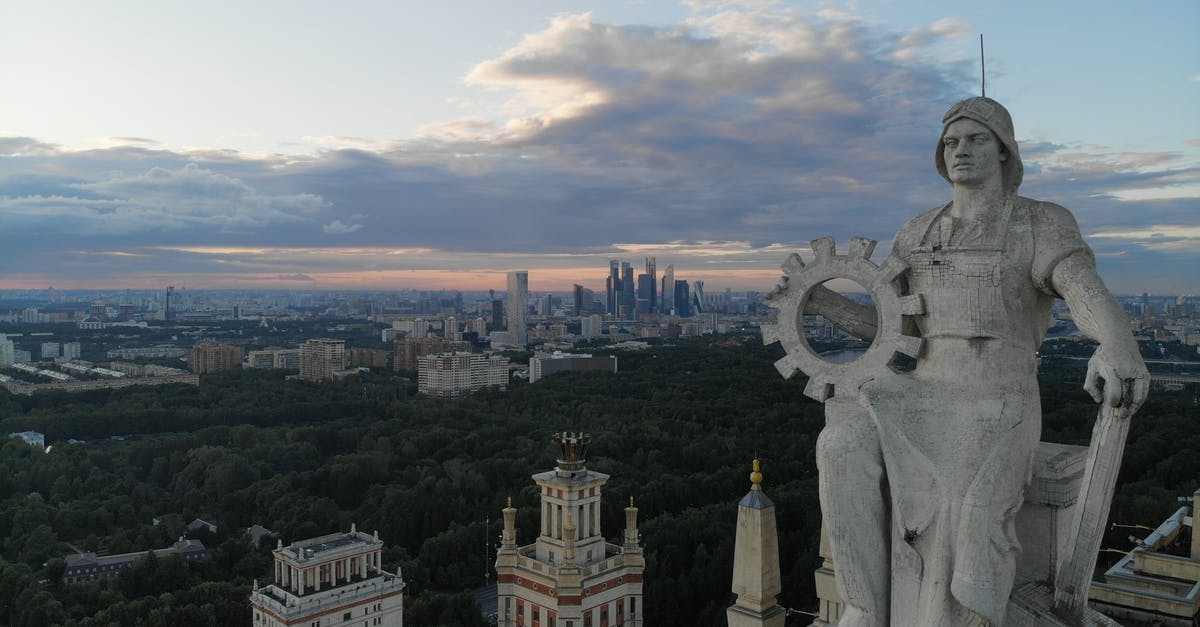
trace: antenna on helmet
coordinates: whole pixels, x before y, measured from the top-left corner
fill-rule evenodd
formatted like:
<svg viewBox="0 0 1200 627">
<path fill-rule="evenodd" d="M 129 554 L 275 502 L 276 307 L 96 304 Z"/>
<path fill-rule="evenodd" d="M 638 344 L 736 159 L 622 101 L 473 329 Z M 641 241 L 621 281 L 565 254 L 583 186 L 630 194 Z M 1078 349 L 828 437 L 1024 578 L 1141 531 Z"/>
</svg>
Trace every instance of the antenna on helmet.
<svg viewBox="0 0 1200 627">
<path fill-rule="evenodd" d="M 986 97 L 986 68 L 984 56 L 984 47 L 983 34 L 980 32 L 980 50 L 981 72 L 981 96 Z"/>
</svg>

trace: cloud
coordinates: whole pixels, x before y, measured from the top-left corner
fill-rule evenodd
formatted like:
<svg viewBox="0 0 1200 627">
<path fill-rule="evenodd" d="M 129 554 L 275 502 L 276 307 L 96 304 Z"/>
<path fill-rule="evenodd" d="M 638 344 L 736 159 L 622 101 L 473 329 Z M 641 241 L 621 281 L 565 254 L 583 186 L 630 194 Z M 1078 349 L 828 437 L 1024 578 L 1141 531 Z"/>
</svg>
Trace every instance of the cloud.
<svg viewBox="0 0 1200 627">
<path fill-rule="evenodd" d="M 604 277 L 607 258 L 652 256 L 715 281 L 721 268 L 736 282 L 777 274 L 780 260 L 816 237 L 862 235 L 879 240 L 878 255 L 904 220 L 949 198 L 949 189 L 933 168 L 932 149 L 946 106 L 976 89 L 975 68 L 933 56 L 970 33 L 971 25 L 951 17 L 901 34 L 882 29 L 848 14 L 825 10 L 810 14 L 770 4 L 696 3 L 694 14 L 678 24 L 657 28 L 598 23 L 591 14 L 563 15 L 465 74 L 467 89 L 504 98 L 501 108 L 471 107 L 469 98 L 449 110 L 464 115 L 428 125 L 408 140 L 315 136 L 304 138 L 295 155 L 254 155 L 225 150 L 166 150 L 143 141 L 78 152 L 18 136 L 0 139 L 0 214 L 4 229 L 0 266 L 15 276 L 49 272 L 110 278 L 154 268 L 183 275 L 278 277 L 303 274 L 330 286 L 329 274 L 377 276 L 383 285 L 414 272 L 467 272 L 503 281 L 503 270 L 517 266 L 573 279 L 593 286 Z M 1133 152 L 1078 144 L 1068 137 L 1021 137 L 1027 175 L 1023 193 L 1069 206 L 1087 233 L 1129 232 L 1146 224 L 1196 225 L 1197 160 L 1193 152 Z M 1100 237 L 1093 242 L 1099 255 L 1136 269 L 1163 262 L 1163 250 L 1133 244 L 1141 239 Z M 126 251 L 148 257 L 95 256 L 71 266 L 42 243 L 49 238 L 64 250 Z M 1200 253 L 1171 250 L 1176 264 Z"/>
<path fill-rule="evenodd" d="M 192 163 L 176 169 L 155 166 L 140 174 L 112 174 L 100 180 L 64 182 L 27 175 L 18 175 L 0 187 L 0 208 L 18 224 L 45 232 L 82 231 L 109 234 L 204 228 L 220 231 L 255 229 L 278 223 L 309 221 L 310 215 L 327 205 L 322 199 L 312 194 L 263 195 L 238 179 Z"/>
<path fill-rule="evenodd" d="M 326 234 L 347 234 L 356 232 L 363 228 L 363 224 L 350 224 L 350 225 L 342 223 L 341 220 L 334 220 L 334 221 L 323 226 L 322 229 Z"/>
<path fill-rule="evenodd" d="M 926 28 L 910 28 L 899 41 L 898 46 L 894 48 L 891 54 L 892 59 L 902 62 L 909 62 L 917 60 L 919 56 L 928 52 L 930 48 L 947 39 L 960 40 L 964 39 L 973 27 L 970 22 L 958 17 L 946 17 L 938 20 Z"/>
</svg>

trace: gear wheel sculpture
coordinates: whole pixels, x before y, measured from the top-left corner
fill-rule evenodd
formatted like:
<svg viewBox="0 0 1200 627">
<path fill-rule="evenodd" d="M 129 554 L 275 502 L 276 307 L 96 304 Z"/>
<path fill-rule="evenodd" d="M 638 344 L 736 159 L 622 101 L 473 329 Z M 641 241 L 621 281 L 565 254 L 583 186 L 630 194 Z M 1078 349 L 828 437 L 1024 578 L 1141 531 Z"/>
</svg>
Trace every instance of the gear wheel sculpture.
<svg viewBox="0 0 1200 627">
<path fill-rule="evenodd" d="M 786 379 L 801 371 L 810 378 L 804 393 L 823 403 L 838 390 L 856 390 L 864 383 L 883 373 L 892 371 L 891 363 L 898 352 L 916 358 L 922 345 L 922 338 L 903 334 L 903 316 L 924 314 L 924 301 L 920 294 L 903 295 L 897 280 L 908 270 L 907 264 L 895 257 L 889 257 L 881 266 L 869 261 L 877 241 L 862 237 L 853 237 L 847 254 L 837 255 L 834 237 L 824 237 L 810 242 L 816 259 L 807 266 L 797 253 L 790 255 L 781 267 L 785 274 L 778 285 L 766 297 L 768 304 L 778 310 L 778 324 L 761 326 L 764 345 L 780 342 L 787 354 L 774 364 Z M 804 311 L 815 289 L 827 281 L 836 278 L 850 279 L 869 289 L 877 311 L 878 324 L 875 338 L 866 352 L 857 359 L 846 363 L 835 363 L 824 360 L 813 351 L 803 334 Z"/>
</svg>

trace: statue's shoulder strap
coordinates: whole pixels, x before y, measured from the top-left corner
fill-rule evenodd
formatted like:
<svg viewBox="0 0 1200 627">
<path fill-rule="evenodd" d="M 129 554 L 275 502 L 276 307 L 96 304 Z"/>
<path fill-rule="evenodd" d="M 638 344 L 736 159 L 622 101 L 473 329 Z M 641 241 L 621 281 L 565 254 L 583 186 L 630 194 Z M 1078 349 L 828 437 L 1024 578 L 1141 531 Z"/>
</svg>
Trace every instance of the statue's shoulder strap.
<svg viewBox="0 0 1200 627">
<path fill-rule="evenodd" d="M 928 210 L 912 218 L 901 227 L 894 238 L 892 246 L 892 253 L 903 257 L 910 251 L 919 246 L 936 218 L 948 207 L 949 203 Z"/>
</svg>

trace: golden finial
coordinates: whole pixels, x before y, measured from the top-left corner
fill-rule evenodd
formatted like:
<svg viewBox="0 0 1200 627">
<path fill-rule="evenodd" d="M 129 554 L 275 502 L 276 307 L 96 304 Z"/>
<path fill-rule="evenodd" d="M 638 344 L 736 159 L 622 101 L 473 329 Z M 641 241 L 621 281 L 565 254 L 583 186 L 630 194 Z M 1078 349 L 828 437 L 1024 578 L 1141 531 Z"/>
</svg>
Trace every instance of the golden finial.
<svg viewBox="0 0 1200 627">
<path fill-rule="evenodd" d="M 630 508 L 634 508 L 634 498 L 635 497 L 631 496 L 629 498 L 629 506 Z"/>
<path fill-rule="evenodd" d="M 752 462 L 753 471 L 750 475 L 750 481 L 757 487 L 762 481 L 762 477 L 760 461 L 756 458 Z"/>
<path fill-rule="evenodd" d="M 512 508 L 512 498 L 513 497 L 509 496 L 507 498 L 507 508 Z"/>
</svg>

